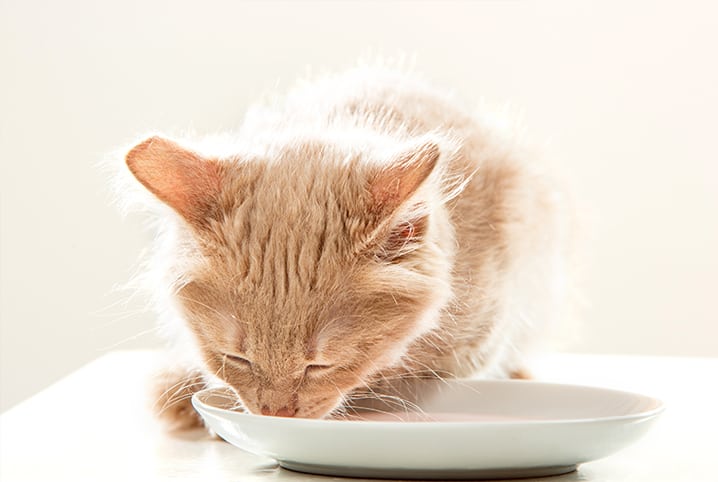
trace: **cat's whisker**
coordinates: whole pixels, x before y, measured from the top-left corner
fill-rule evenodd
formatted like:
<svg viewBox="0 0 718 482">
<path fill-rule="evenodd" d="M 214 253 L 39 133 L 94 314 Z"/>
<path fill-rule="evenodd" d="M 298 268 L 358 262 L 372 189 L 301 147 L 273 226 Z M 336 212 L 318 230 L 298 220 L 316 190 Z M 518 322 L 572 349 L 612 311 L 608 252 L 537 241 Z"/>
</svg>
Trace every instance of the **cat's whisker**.
<svg viewBox="0 0 718 482">
<path fill-rule="evenodd" d="M 365 394 L 359 393 L 356 395 L 369 395 L 360 399 L 375 399 L 383 401 L 389 403 L 395 403 L 402 406 L 408 413 L 408 408 L 411 408 L 415 411 L 423 411 L 420 407 L 414 403 L 401 397 L 394 395 L 376 393 L 372 388 L 369 394 Z"/>
<path fill-rule="evenodd" d="M 405 414 L 416 413 L 427 416 L 423 409 L 414 403 L 397 396 L 378 394 L 372 390 L 367 396 L 359 396 L 363 394 L 352 395 L 351 400 L 378 400 L 390 407 L 394 406 L 402 408 Z M 362 405 L 358 407 L 358 411 L 365 411 L 365 410 L 378 412 L 388 414 L 396 415 L 396 411 L 387 411 L 379 409 L 375 407 L 369 407 Z"/>
<path fill-rule="evenodd" d="M 153 407 L 154 409 L 162 401 L 165 405 L 170 397 L 172 396 L 168 396 L 171 391 L 173 395 L 178 392 L 177 391 L 181 390 L 182 386 L 185 382 L 185 380 L 180 380 L 167 388 L 161 393 L 157 396 L 154 402 Z"/>
<path fill-rule="evenodd" d="M 386 403 L 392 402 L 396 403 L 402 407 L 407 414 L 410 410 L 424 414 L 423 409 L 416 404 L 410 401 L 396 395 L 381 394 L 376 392 L 369 384 L 365 382 L 364 385 L 369 393 L 373 396 L 382 401 Z M 362 392 L 357 392 L 360 394 Z"/>
<path fill-rule="evenodd" d="M 107 351 L 115 349 L 125 343 L 135 340 L 151 333 L 155 333 L 161 330 L 159 326 L 156 326 L 139 332 L 135 334 L 120 340 L 98 350 L 101 351 Z"/>
<path fill-rule="evenodd" d="M 384 415 L 388 415 L 397 419 L 397 421 L 402 421 L 401 415 L 396 412 L 383 410 L 370 407 L 362 407 L 360 411 L 355 411 L 355 415 L 361 417 L 361 412 L 367 412 L 376 413 Z"/>
<path fill-rule="evenodd" d="M 203 388 L 206 387 L 206 382 L 200 372 L 187 372 L 176 382 L 168 387 L 157 397 L 153 407 L 157 408 L 157 404 L 163 400 L 163 405 L 159 410 L 160 414 L 169 407 L 189 397 L 183 398 L 185 390 L 190 397 L 197 391 L 193 388 L 199 387 Z M 164 375 L 163 379 L 167 379 L 169 375 Z M 178 393 L 183 395 L 178 398 Z M 214 376 L 218 375 L 216 370 Z"/>
<path fill-rule="evenodd" d="M 181 401 L 191 397 L 195 392 L 192 388 L 199 386 L 204 386 L 204 381 L 190 384 L 184 384 L 181 382 L 175 385 L 171 388 L 165 391 L 165 392 L 162 396 L 158 398 L 158 402 L 164 399 L 164 402 L 162 406 L 159 410 L 159 414 L 168 408 L 180 402 Z M 178 385 L 180 385 L 171 395 L 167 396 L 170 390 Z"/>
<path fill-rule="evenodd" d="M 119 322 L 124 320 L 147 312 L 147 308 L 143 307 L 144 308 L 131 309 L 127 309 L 120 312 L 116 312 L 106 313 L 99 312 L 91 313 L 95 316 L 105 318 L 110 318 L 110 320 L 106 320 L 101 326 L 105 327 L 109 327 Z"/>
<path fill-rule="evenodd" d="M 446 371 L 447 377 L 443 376 L 438 372 L 425 363 L 422 362 L 414 358 L 410 358 L 412 362 L 418 365 L 423 367 L 436 379 L 446 384 L 446 378 L 455 378 L 454 374 L 450 372 Z"/>
</svg>

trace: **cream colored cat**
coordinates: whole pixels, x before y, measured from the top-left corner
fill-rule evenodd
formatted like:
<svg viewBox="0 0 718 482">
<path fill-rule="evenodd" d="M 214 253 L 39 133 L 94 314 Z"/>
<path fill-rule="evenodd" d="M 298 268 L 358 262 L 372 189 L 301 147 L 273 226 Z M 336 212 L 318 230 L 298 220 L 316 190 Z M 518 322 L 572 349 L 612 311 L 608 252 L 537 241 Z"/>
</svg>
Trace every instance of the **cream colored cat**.
<svg viewBox="0 0 718 482">
<path fill-rule="evenodd" d="M 160 230 L 151 269 L 162 281 L 156 284 L 159 312 L 174 341 L 170 367 L 158 380 L 158 412 L 176 429 L 200 424 L 187 399 L 196 390 L 219 382 L 233 387 L 247 410 L 257 414 L 321 418 L 370 393 L 391 394 L 393 381 L 425 377 L 523 376 L 522 350 L 554 315 L 561 289 L 560 205 L 534 165 L 510 141 L 494 132 L 489 124 L 430 87 L 405 74 L 374 69 L 359 69 L 299 86 L 278 106 L 253 108 L 229 149 L 220 154 L 212 141 L 197 145 L 156 136 L 137 144 L 125 157 L 133 176 L 169 208 L 159 214 Z"/>
</svg>

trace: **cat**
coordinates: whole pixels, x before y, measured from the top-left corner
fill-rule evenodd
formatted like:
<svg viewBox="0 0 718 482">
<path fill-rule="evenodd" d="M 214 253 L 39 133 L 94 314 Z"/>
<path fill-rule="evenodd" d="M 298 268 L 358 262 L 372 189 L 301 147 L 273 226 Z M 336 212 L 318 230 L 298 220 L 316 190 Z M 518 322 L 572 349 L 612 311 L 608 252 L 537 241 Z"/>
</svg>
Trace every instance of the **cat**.
<svg viewBox="0 0 718 482">
<path fill-rule="evenodd" d="M 457 101 L 408 73 L 375 68 L 359 68 L 299 84 L 283 100 L 250 108 L 241 129 L 225 143 L 211 139 L 202 144 L 155 135 L 133 146 L 125 156 L 127 169 L 159 205 L 157 244 L 149 264 L 158 310 L 174 346 L 171 361 L 155 387 L 158 412 L 172 430 L 202 425 L 188 399 L 198 389 L 219 384 L 233 388 L 243 409 L 255 414 L 316 419 L 339 413 L 353 402 L 381 393 L 391 399 L 393 381 L 438 377 L 527 377 L 523 350 L 557 314 L 563 295 L 562 199 L 540 167 L 512 136 L 502 134 L 487 120 L 461 106 Z"/>
</svg>

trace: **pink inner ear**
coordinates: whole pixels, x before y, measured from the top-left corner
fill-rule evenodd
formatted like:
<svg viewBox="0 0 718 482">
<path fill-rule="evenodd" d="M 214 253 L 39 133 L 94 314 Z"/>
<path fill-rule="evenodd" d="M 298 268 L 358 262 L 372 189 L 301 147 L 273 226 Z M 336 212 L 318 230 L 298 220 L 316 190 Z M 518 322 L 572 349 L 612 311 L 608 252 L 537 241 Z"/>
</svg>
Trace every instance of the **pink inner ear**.
<svg viewBox="0 0 718 482">
<path fill-rule="evenodd" d="M 411 250 L 415 243 L 419 242 L 425 234 L 428 224 L 428 216 L 425 215 L 411 220 L 401 222 L 394 227 L 387 238 L 382 244 L 381 257 L 388 259 L 393 259 Z"/>
<path fill-rule="evenodd" d="M 147 189 L 189 221 L 197 223 L 203 223 L 220 189 L 221 176 L 219 164 L 215 161 L 205 159 L 169 140 L 159 137 L 152 137 L 135 146 L 126 156 L 126 162 L 131 172 Z"/>
<path fill-rule="evenodd" d="M 440 155 L 439 147 L 434 142 L 429 142 L 400 155 L 393 161 L 389 167 L 379 172 L 373 180 L 370 188 L 375 208 L 385 214 L 390 214 L 412 195 L 426 179 L 435 167 Z"/>
</svg>

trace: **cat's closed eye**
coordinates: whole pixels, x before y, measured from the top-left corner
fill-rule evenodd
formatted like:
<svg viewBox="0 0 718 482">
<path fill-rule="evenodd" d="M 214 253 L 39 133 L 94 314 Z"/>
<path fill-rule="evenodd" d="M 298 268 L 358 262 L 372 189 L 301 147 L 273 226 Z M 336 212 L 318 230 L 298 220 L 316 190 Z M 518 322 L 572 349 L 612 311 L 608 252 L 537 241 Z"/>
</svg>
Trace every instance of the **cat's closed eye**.
<svg viewBox="0 0 718 482">
<path fill-rule="evenodd" d="M 252 364 L 251 361 L 243 357 L 237 355 L 231 354 L 224 354 L 225 358 L 230 361 L 235 363 L 237 365 L 248 368 L 251 368 Z"/>
</svg>

